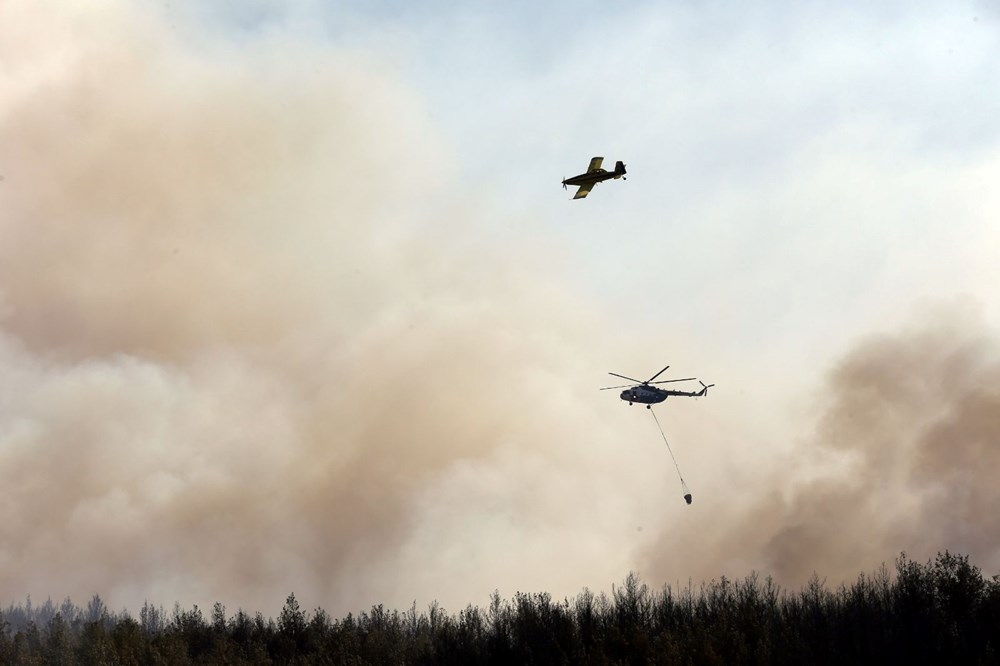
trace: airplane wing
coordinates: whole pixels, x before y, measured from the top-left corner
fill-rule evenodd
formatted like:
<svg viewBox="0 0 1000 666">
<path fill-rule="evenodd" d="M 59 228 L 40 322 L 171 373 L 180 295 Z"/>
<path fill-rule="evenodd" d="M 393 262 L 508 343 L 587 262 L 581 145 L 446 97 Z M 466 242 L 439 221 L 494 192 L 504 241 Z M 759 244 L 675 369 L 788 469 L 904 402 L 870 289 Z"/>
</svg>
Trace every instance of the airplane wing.
<svg viewBox="0 0 1000 666">
<path fill-rule="evenodd" d="M 604 158 L 602 157 L 593 157 L 591 161 L 587 171 L 588 173 L 596 171 L 600 169 Z"/>
<path fill-rule="evenodd" d="M 578 199 L 585 198 L 589 193 L 596 183 L 586 183 L 588 184 L 581 185 L 572 199 Z"/>
</svg>

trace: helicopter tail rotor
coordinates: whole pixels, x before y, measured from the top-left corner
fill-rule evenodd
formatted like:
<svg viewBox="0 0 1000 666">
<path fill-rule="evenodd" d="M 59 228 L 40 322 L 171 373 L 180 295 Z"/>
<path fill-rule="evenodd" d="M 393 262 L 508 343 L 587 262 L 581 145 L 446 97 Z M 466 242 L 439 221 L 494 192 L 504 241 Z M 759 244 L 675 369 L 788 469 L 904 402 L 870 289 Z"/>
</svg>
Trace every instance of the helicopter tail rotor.
<svg viewBox="0 0 1000 666">
<path fill-rule="evenodd" d="M 703 387 L 701 391 L 696 395 L 701 396 L 707 396 L 708 389 L 715 386 L 715 384 L 711 384 L 707 385 L 699 380 L 699 382 Z"/>
</svg>

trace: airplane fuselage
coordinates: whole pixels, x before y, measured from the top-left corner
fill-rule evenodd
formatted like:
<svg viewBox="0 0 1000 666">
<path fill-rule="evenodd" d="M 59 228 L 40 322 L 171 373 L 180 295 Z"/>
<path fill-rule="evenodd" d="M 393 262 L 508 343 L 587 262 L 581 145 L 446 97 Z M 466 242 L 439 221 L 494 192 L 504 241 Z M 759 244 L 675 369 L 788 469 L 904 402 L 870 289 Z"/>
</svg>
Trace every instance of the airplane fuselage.
<svg viewBox="0 0 1000 666">
<path fill-rule="evenodd" d="M 577 186 L 594 183 L 598 183 L 610 179 L 615 179 L 620 178 L 625 174 L 612 172 L 603 169 L 599 169 L 595 171 L 582 174 L 566 179 L 561 183 L 565 186 Z"/>
</svg>

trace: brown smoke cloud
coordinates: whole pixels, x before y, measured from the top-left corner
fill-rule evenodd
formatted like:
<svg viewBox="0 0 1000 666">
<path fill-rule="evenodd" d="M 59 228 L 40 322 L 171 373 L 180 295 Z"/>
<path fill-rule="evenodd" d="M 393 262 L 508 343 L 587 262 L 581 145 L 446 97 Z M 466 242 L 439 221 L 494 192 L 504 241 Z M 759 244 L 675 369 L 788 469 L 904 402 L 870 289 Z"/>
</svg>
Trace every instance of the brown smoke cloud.
<svg viewBox="0 0 1000 666">
<path fill-rule="evenodd" d="M 649 571 L 670 581 L 682 571 L 706 577 L 744 575 L 751 566 L 790 586 L 802 585 L 814 572 L 834 583 L 853 580 L 859 572 L 870 571 L 904 551 L 912 558 L 926 559 L 945 549 L 967 554 L 988 572 L 1000 570 L 1000 533 L 995 510 L 1000 497 L 995 475 L 1000 466 L 1000 359 L 996 335 L 972 311 L 957 307 L 943 308 L 900 333 L 875 336 L 860 342 L 831 370 L 819 399 L 819 420 L 814 434 L 802 440 L 795 453 L 776 461 L 766 481 L 744 502 L 745 510 L 723 509 L 725 527 L 664 537 L 647 557 Z M 677 566 L 676 544 L 700 541 L 699 554 L 716 553 L 705 561 Z"/>
<path fill-rule="evenodd" d="M 544 250 L 479 244 L 473 207 L 446 187 L 452 168 L 447 147 L 424 116 L 419 99 L 377 61 L 273 32 L 236 45 L 192 39 L 156 17 L 111 1 L 75 12 L 37 3 L 6 4 L 0 16 L 5 74 L 0 139 L 4 179 L 0 193 L 0 357 L 0 485 L 5 489 L 0 532 L 0 598 L 104 595 L 112 605 L 224 603 L 273 613 L 293 589 L 306 604 L 344 613 L 371 603 L 470 597 L 448 568 L 483 566 L 488 553 L 495 577 L 482 583 L 481 595 L 543 567 L 491 538 L 474 516 L 492 513 L 504 528 L 546 535 L 569 509 L 595 503 L 589 490 L 600 476 L 625 477 L 611 447 L 579 452 L 574 442 L 611 437 L 589 406 L 600 400 L 581 355 L 591 323 L 542 262 Z M 453 543 L 456 531 L 490 546 L 471 555 Z M 449 507 L 473 508 L 441 535 Z M 596 547 L 586 561 L 602 559 L 609 548 Z M 410 583 L 434 571 L 426 586 Z"/>
</svg>

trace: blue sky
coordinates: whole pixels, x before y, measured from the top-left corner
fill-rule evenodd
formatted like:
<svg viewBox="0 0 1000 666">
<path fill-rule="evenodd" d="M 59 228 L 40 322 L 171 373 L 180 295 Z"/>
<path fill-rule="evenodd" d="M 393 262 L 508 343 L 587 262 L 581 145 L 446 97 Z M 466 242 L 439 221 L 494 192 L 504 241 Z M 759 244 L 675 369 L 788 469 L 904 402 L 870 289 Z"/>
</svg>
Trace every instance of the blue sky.
<svg viewBox="0 0 1000 666">
<path fill-rule="evenodd" d="M 995 11 L 978 4 L 890 5 L 876 10 L 835 4 L 785 9 L 762 3 L 548 5 L 543 8 L 505 5 L 336 10 L 310 4 L 301 9 L 332 42 L 368 51 L 383 59 L 417 90 L 425 112 L 456 156 L 457 181 L 485 199 L 495 223 L 526 239 L 534 231 L 572 252 L 570 274 L 618 301 L 603 285 L 630 285 L 646 295 L 652 283 L 673 302 L 690 292 L 693 301 L 704 302 L 718 282 L 774 281 L 793 292 L 807 286 L 830 291 L 864 309 L 859 293 L 884 286 L 903 299 L 980 293 L 974 280 L 953 274 L 969 261 L 986 263 L 992 258 L 975 255 L 996 245 L 974 202 L 985 196 L 998 138 L 995 58 L 998 47 Z M 593 153 L 630 163 L 630 181 L 601 187 L 601 198 L 568 206 L 550 184 L 580 170 Z M 907 257 L 909 275 L 885 275 L 896 256 Z M 664 284 L 662 275 L 700 276 L 698 285 Z M 938 272 L 954 261 L 951 279 Z M 787 280 L 774 269 L 776 262 L 787 268 Z"/>
<path fill-rule="evenodd" d="M 562 269 L 587 292 L 618 305 L 626 321 L 646 326 L 679 328 L 709 336 L 727 361 L 726 348 L 770 357 L 769 348 L 821 364 L 842 350 L 844 341 L 909 317 L 927 301 L 972 298 L 995 324 L 999 315 L 989 285 L 995 283 L 998 242 L 990 211 L 996 208 L 989 186 L 996 167 L 1000 104 L 995 63 L 999 48 L 996 10 L 983 3 L 889 4 L 875 8 L 829 3 L 789 8 L 767 3 L 598 3 L 589 4 L 454 6 L 349 14 L 344 31 L 338 14 L 323 18 L 331 39 L 382 53 L 419 92 L 432 121 L 457 155 L 457 180 L 485 202 L 491 225 L 483 234 L 509 234 L 522 243 L 549 242 Z M 552 184 L 581 169 L 593 153 L 629 163 L 630 181 L 602 186 L 591 200 L 568 204 Z"/>
</svg>

